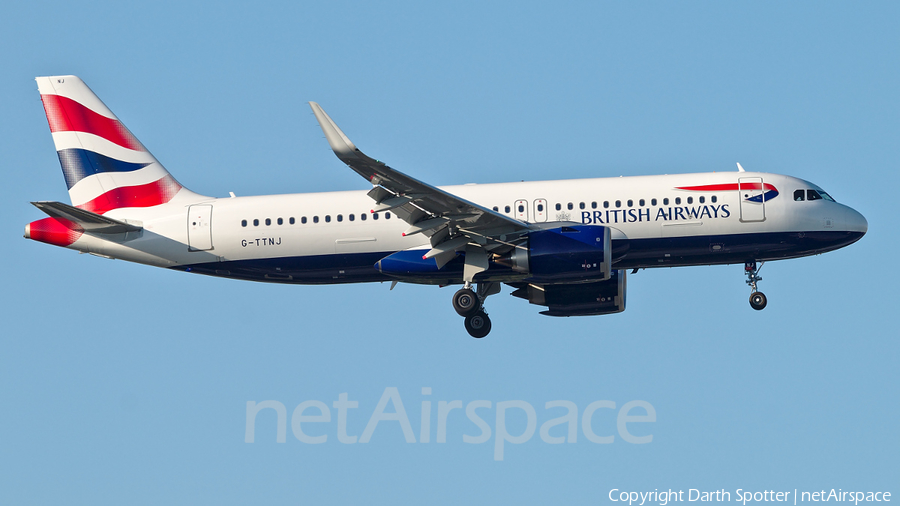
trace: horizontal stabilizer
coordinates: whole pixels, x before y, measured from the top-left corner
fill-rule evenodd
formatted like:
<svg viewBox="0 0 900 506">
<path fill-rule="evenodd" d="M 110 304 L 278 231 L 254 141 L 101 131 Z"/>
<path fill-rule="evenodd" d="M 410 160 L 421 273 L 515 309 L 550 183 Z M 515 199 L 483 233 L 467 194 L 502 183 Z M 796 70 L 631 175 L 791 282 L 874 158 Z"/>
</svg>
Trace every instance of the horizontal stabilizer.
<svg viewBox="0 0 900 506">
<path fill-rule="evenodd" d="M 117 234 L 140 231 L 143 227 L 110 218 L 66 204 L 59 202 L 54 202 L 44 201 L 42 202 L 32 202 L 32 204 L 53 218 L 61 218 L 78 224 L 86 232 L 94 234 Z"/>
</svg>

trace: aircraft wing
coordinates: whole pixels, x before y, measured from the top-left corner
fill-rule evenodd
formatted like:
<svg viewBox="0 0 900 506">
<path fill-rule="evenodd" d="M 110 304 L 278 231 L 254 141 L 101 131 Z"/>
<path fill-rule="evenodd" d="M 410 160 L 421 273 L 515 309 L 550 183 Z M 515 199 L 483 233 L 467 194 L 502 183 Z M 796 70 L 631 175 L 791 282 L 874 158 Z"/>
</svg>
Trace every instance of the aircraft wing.
<svg viewBox="0 0 900 506">
<path fill-rule="evenodd" d="M 457 251 L 465 249 L 467 253 L 467 263 L 474 262 L 487 268 L 486 252 L 503 252 L 513 247 L 512 241 L 531 230 L 529 225 L 464 199 L 402 173 L 362 153 L 316 102 L 309 103 L 331 147 L 338 158 L 374 185 L 368 195 L 377 203 L 372 212 L 391 211 L 410 225 L 404 235 L 422 233 L 430 237 L 433 249 L 426 254 L 425 258 L 435 258 L 439 267 L 454 257 Z M 475 266 L 476 271 L 485 270 Z"/>
</svg>

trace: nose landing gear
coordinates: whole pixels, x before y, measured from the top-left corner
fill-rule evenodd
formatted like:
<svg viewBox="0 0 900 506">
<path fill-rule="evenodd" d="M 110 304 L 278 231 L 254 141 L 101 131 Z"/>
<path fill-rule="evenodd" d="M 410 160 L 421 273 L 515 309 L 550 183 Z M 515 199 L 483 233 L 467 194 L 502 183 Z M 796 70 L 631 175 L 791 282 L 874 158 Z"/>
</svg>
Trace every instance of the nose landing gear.
<svg viewBox="0 0 900 506">
<path fill-rule="evenodd" d="M 758 268 L 755 261 L 751 261 L 749 262 L 745 262 L 745 272 L 748 278 L 745 282 L 751 287 L 752 291 L 749 299 L 749 303 L 754 310 L 761 310 L 765 308 L 767 304 L 767 299 L 765 295 L 757 290 L 757 283 L 763 279 L 758 274 L 765 262 L 761 262 Z"/>
<path fill-rule="evenodd" d="M 471 287 L 471 283 L 466 283 L 464 287 L 456 292 L 452 299 L 452 304 L 457 313 L 465 318 L 465 328 L 470 335 L 475 338 L 483 338 L 491 331 L 491 322 L 483 307 L 483 302 L 488 296 L 500 292 L 500 287 L 498 283 L 486 282 L 477 284 L 477 293 Z"/>
</svg>

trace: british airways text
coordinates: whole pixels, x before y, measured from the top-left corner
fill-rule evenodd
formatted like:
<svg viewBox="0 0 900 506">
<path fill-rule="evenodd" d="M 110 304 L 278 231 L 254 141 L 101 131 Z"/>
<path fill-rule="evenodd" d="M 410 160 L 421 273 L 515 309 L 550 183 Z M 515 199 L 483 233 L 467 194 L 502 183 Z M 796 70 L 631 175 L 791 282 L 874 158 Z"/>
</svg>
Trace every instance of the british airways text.
<svg viewBox="0 0 900 506">
<path fill-rule="evenodd" d="M 657 207 L 654 214 L 654 208 L 625 209 L 581 211 L 582 224 L 634 223 L 639 222 L 692 220 L 728 218 L 731 214 L 727 204 L 712 205 L 673 207 Z"/>
</svg>

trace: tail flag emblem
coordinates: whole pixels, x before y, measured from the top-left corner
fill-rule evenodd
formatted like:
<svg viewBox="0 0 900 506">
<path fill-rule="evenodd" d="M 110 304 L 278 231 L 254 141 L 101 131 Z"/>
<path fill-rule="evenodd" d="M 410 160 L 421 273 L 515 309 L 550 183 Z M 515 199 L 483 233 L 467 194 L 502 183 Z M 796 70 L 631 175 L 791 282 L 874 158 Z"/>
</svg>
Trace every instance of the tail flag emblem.
<svg viewBox="0 0 900 506">
<path fill-rule="evenodd" d="M 80 78 L 73 76 L 54 76 L 36 78 L 44 108 L 73 205 L 100 214 L 119 208 L 134 207 L 150 207 L 167 203 L 183 188 L 91 90 Z"/>
</svg>

